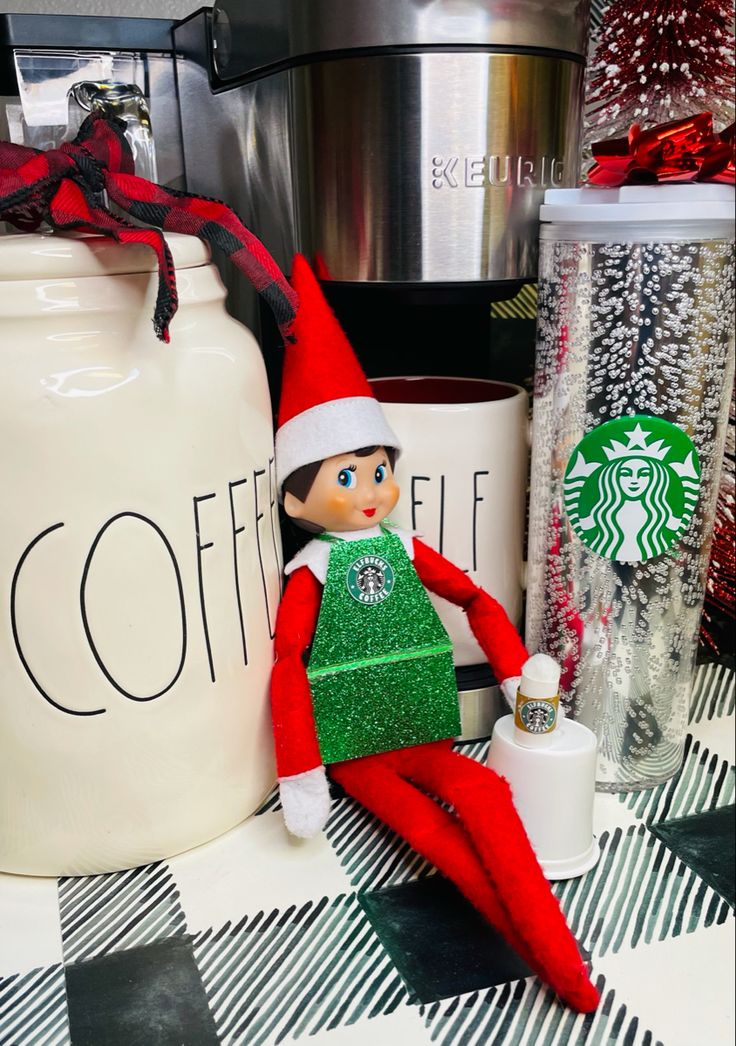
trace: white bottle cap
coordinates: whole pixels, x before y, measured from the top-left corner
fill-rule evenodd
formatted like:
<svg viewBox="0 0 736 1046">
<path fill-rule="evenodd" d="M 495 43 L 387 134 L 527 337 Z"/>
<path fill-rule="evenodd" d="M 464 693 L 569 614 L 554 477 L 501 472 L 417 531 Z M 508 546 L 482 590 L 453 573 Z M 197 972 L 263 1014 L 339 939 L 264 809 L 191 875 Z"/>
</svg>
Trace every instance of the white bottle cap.
<svg viewBox="0 0 736 1046">
<path fill-rule="evenodd" d="M 560 667 L 553 658 L 543 655 L 536 655 L 526 663 L 522 671 L 520 689 L 521 694 L 528 698 L 553 698 L 558 695 L 561 671 Z"/>
</svg>

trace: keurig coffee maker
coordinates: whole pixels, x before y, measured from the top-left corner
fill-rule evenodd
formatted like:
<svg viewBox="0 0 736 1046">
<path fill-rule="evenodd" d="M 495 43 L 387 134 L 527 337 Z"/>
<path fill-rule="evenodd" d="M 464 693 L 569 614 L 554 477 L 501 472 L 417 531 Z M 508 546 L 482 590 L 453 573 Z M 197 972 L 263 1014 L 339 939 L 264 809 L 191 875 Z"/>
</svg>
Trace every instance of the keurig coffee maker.
<svg viewBox="0 0 736 1046">
<path fill-rule="evenodd" d="M 370 373 L 405 373 L 488 374 L 489 301 L 513 296 L 522 282 L 536 279 L 538 212 L 545 187 L 576 185 L 588 0 L 374 0 L 364 5 L 337 0 L 218 0 L 211 12 L 202 12 L 176 27 L 175 38 L 187 182 L 192 190 L 228 199 L 286 269 L 296 249 L 316 263 L 329 297 Z"/>
<path fill-rule="evenodd" d="M 511 298 L 537 274 L 538 212 L 546 187 L 577 185 L 583 79 L 589 15 L 587 0 L 373 0 L 362 5 L 338 0 L 217 0 L 212 11 L 202 11 L 175 27 L 174 35 L 187 186 L 196 192 L 227 199 L 288 272 L 293 252 L 302 251 L 313 263 L 329 298 L 370 376 L 427 375 L 518 381 L 532 370 L 533 336 L 510 353 L 494 351 L 491 335 L 491 302 Z M 466 737 L 490 734 L 488 670 L 465 660 L 458 670 Z M 476 465 L 471 512 L 474 535 L 482 497 L 493 497 L 486 467 Z M 278 395 L 280 354 L 266 325 L 260 329 L 274 394 Z M 258 326 L 253 296 L 231 284 L 231 302 L 251 326 Z M 409 490 L 421 490 L 426 514 L 430 488 L 427 475 L 409 477 Z M 445 499 L 452 496 L 444 471 L 435 484 Z M 475 549 L 465 566 L 473 569 Z"/>
</svg>

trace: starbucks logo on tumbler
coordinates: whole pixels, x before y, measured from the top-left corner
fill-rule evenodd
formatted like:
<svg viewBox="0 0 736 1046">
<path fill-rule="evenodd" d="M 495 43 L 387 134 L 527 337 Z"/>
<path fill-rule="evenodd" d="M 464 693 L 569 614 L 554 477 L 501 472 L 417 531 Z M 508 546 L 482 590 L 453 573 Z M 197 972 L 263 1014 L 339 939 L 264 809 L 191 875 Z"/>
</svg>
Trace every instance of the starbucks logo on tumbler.
<svg viewBox="0 0 736 1046">
<path fill-rule="evenodd" d="M 642 562 L 662 555 L 678 540 L 689 524 L 699 496 L 701 471 L 697 452 L 691 439 L 677 426 L 661 418 L 638 415 L 606 422 L 585 436 L 573 451 L 566 470 L 563 489 L 566 509 L 573 528 L 582 541 L 596 553 L 608 559 L 625 562 Z"/>
</svg>

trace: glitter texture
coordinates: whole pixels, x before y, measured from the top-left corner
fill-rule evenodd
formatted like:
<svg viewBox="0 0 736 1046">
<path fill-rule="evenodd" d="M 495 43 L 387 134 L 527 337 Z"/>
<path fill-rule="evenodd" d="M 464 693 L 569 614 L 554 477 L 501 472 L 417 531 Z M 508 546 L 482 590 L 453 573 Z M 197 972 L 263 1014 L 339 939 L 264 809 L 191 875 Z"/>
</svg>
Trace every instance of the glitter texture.
<svg viewBox="0 0 736 1046">
<path fill-rule="evenodd" d="M 561 693 L 566 709 L 596 732 L 599 740 L 598 788 L 615 791 L 651 786 L 670 777 L 680 766 L 686 734 L 688 699 L 696 652 L 733 372 L 734 242 L 720 239 L 650 243 L 591 243 L 552 239 L 554 227 L 549 226 L 541 243 L 537 361 L 535 382 L 527 627 L 527 644 L 555 656 L 562 665 Z M 644 562 L 620 562 L 597 555 L 574 533 L 563 499 L 563 477 L 574 447 L 595 427 L 614 418 L 647 414 L 675 423 L 693 440 L 702 468 L 699 498 L 688 526 L 668 551 Z"/>
<path fill-rule="evenodd" d="M 380 537 L 336 542 L 332 546 L 318 623 L 308 669 L 321 756 L 326 764 L 458 735 L 460 731 L 459 708 L 450 640 L 398 536 L 385 532 Z M 348 589 L 348 577 L 354 585 L 356 563 L 363 563 L 363 557 L 377 557 L 391 565 L 391 594 L 376 603 L 360 603 Z"/>
</svg>

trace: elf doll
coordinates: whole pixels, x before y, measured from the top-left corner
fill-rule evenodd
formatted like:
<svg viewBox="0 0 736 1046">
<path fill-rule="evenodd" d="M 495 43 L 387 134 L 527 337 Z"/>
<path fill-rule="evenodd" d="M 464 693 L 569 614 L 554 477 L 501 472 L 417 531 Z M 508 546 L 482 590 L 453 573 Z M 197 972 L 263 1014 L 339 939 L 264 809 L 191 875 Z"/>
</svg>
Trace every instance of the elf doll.
<svg viewBox="0 0 736 1046">
<path fill-rule="evenodd" d="M 292 281 L 300 299 L 292 344 L 287 345 L 276 439 L 277 482 L 286 514 L 315 536 L 286 567 L 288 581 L 277 619 L 272 687 L 272 709 L 281 801 L 288 830 L 307 838 L 323 829 L 331 809 L 328 775 L 415 848 L 449 878 L 521 956 L 571 1007 L 586 1012 L 595 1009 L 599 998 L 513 806 L 508 783 L 485 766 L 452 750 L 452 739 L 461 732 L 451 642 L 428 598 L 427 589 L 461 606 L 506 696 L 514 696 L 527 652 L 501 606 L 460 570 L 416 537 L 393 526 L 388 518 L 400 495 L 392 470 L 401 448 L 306 260 L 295 258 Z"/>
</svg>

